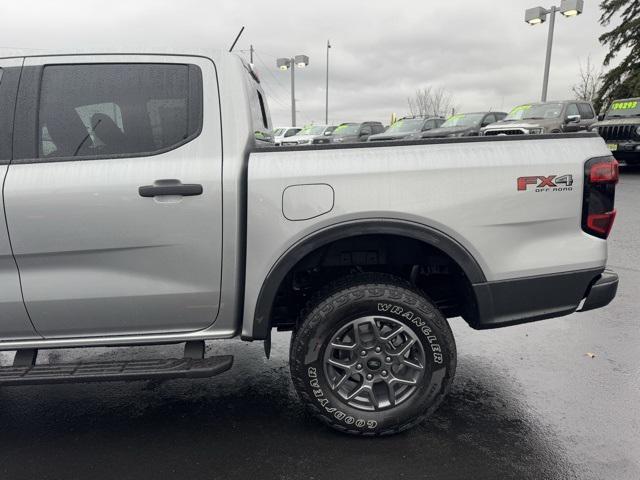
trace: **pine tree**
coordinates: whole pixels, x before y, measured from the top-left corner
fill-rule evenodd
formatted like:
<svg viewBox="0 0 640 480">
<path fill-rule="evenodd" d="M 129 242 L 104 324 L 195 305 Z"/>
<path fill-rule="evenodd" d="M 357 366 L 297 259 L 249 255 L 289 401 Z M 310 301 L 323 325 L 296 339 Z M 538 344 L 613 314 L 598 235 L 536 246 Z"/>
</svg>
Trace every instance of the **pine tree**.
<svg viewBox="0 0 640 480">
<path fill-rule="evenodd" d="M 610 25 L 612 18 L 616 15 L 620 15 L 621 23 L 610 31 L 600 36 L 599 41 L 610 48 L 603 64 L 608 67 L 618 54 L 626 54 L 624 60 L 617 66 L 612 68 L 605 74 L 595 102 L 596 111 L 600 111 L 614 100 L 619 98 L 640 97 L 640 0 L 603 0 L 600 4 L 601 13 L 600 24 L 606 27 Z"/>
</svg>

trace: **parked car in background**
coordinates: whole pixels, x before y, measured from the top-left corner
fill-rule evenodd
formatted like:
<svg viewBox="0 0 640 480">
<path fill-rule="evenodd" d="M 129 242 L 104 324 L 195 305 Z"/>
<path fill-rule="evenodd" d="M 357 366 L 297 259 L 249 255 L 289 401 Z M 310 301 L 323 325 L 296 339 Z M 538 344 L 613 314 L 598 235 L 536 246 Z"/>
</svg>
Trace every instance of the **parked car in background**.
<svg viewBox="0 0 640 480">
<path fill-rule="evenodd" d="M 335 129 L 330 138 L 330 143 L 349 143 L 366 142 L 371 135 L 382 133 L 385 129 L 381 122 L 375 122 L 370 121 L 366 122 L 358 123 L 347 122 L 340 125 Z"/>
<path fill-rule="evenodd" d="M 387 128 L 383 133 L 371 135 L 367 141 L 382 141 L 401 140 L 415 138 L 420 138 L 420 134 L 425 131 L 440 127 L 446 120 L 440 117 L 431 117 L 415 116 L 413 117 L 407 117 L 400 119 Z"/>
<path fill-rule="evenodd" d="M 436 138 L 455 137 L 478 136 L 482 128 L 506 117 L 507 113 L 503 112 L 475 112 L 469 113 L 455 114 L 448 119 L 438 128 L 433 129 L 423 133 L 415 138 Z"/>
<path fill-rule="evenodd" d="M 525 113 L 531 106 L 531 104 L 524 104 L 513 108 L 508 115 L 501 120 L 498 121 L 485 127 L 481 128 L 480 135 L 483 135 L 487 128 L 498 126 L 502 126 L 516 123 L 521 121 Z"/>
<path fill-rule="evenodd" d="M 482 134 L 487 136 L 498 135 L 512 135 L 558 133 L 567 133 L 585 131 L 596 121 L 595 111 L 589 102 L 570 100 L 527 104 L 516 107 L 511 112 L 503 121 L 490 125 L 482 130 Z"/>
<path fill-rule="evenodd" d="M 617 159 L 629 164 L 640 164 L 640 98 L 615 100 L 611 105 L 602 119 L 592 125 L 592 130 L 596 131 L 603 137 L 609 148 Z"/>
<path fill-rule="evenodd" d="M 282 146 L 305 145 L 310 145 L 316 137 L 319 137 L 327 135 L 331 135 L 336 128 L 336 126 L 322 125 L 311 125 L 304 128 L 296 135 L 282 141 Z"/>
<path fill-rule="evenodd" d="M 280 146 L 283 140 L 290 137 L 294 136 L 300 132 L 303 128 L 295 127 L 279 127 L 274 130 L 274 143 L 276 146 Z"/>
</svg>

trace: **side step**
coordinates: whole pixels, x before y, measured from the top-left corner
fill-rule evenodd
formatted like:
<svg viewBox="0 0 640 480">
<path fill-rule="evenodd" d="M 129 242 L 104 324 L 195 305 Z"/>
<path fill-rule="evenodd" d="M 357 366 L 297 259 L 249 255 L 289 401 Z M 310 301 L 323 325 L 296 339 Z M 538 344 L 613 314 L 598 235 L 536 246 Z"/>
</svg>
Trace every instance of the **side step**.
<svg viewBox="0 0 640 480">
<path fill-rule="evenodd" d="M 42 365 L 17 365 L 0 368 L 0 386 L 54 384 L 117 381 L 130 381 L 156 379 L 195 378 L 202 378 L 214 376 L 230 369 L 233 363 L 233 356 L 216 356 L 218 357 L 150 360 L 121 361 L 107 362 L 83 362 Z"/>
</svg>

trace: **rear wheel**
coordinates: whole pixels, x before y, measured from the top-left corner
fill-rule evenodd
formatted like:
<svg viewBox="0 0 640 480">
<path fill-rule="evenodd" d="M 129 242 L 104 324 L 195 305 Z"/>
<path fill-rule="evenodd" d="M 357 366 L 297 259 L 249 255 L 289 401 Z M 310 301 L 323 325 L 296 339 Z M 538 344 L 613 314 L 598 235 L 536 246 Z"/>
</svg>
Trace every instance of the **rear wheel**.
<svg viewBox="0 0 640 480">
<path fill-rule="evenodd" d="M 426 296 L 401 279 L 382 274 L 366 274 L 347 278 L 333 284 L 319 294 L 301 320 L 301 324 L 292 341 L 290 359 L 292 378 L 300 396 L 314 415 L 334 428 L 349 433 L 365 435 L 379 435 L 395 433 L 415 426 L 439 406 L 450 387 L 456 368 L 456 351 L 453 336 L 445 318 Z"/>
</svg>

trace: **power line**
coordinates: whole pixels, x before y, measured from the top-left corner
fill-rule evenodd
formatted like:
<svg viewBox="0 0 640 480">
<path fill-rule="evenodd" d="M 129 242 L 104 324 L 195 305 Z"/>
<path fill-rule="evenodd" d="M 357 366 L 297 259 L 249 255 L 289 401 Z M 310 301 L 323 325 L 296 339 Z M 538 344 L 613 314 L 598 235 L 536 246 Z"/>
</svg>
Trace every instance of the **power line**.
<svg viewBox="0 0 640 480">
<path fill-rule="evenodd" d="M 288 95 L 289 94 L 288 90 L 284 87 L 279 79 L 274 75 L 261 57 L 259 53 L 258 52 L 254 50 L 254 53 L 259 62 L 260 62 L 267 72 L 274 80 L 278 86 L 282 89 L 282 92 Z"/>
<path fill-rule="evenodd" d="M 289 106 L 284 103 L 284 102 L 275 95 L 269 92 L 270 88 L 269 89 L 265 88 L 264 87 L 266 87 L 266 83 L 262 85 L 264 89 L 268 97 L 272 99 L 282 107 L 285 108 L 289 108 Z"/>
</svg>

